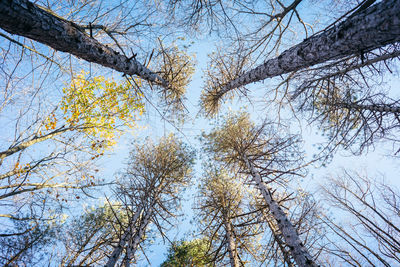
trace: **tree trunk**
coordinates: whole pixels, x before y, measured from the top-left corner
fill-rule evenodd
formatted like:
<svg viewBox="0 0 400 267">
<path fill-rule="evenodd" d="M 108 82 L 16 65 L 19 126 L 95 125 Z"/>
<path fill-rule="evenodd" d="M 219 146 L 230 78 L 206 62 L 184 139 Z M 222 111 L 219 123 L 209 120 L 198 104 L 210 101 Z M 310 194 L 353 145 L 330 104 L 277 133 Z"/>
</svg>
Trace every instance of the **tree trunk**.
<svg viewBox="0 0 400 267">
<path fill-rule="evenodd" d="M 327 102 L 326 105 L 329 105 L 336 106 L 350 110 L 356 110 L 360 111 L 367 110 L 373 112 L 388 113 L 399 114 L 400 112 L 400 107 L 388 104 L 374 104 L 368 105 L 353 103 L 339 102 L 330 104 L 332 103 Z"/>
<path fill-rule="evenodd" d="M 93 38 L 87 35 L 81 27 L 74 23 L 66 20 L 26 0 L 11 0 L 13 1 L 0 0 L 0 27 L 9 33 L 23 36 L 47 45 L 56 50 L 72 54 L 87 61 L 99 64 L 103 66 L 111 68 L 128 75 L 136 75 L 147 81 L 167 87 L 169 85 L 159 75 L 151 71 L 137 61 L 134 57 L 129 58 L 100 43 Z"/>
<path fill-rule="evenodd" d="M 112 253 L 106 265 L 106 267 L 114 267 L 119 258 L 124 246 L 129 240 L 133 234 L 132 230 L 137 221 L 142 213 L 143 209 L 141 209 L 135 213 L 134 217 L 130 220 L 129 225 L 127 229 L 122 236 L 117 246 Z"/>
<path fill-rule="evenodd" d="M 298 234 L 296 230 L 287 217 L 287 216 L 276 201 L 273 199 L 272 194 L 265 184 L 262 180 L 260 175 L 258 171 L 256 171 L 254 167 L 248 159 L 246 155 L 242 153 L 241 156 L 245 163 L 258 187 L 262 194 L 265 201 L 269 208 L 271 214 L 276 221 L 279 228 L 283 236 L 288 247 L 290 248 L 291 254 L 298 266 L 305 266 L 314 267 L 318 266 L 313 260 L 311 256 L 300 239 Z"/>
<path fill-rule="evenodd" d="M 140 219 L 140 215 L 143 215 L 143 211 L 136 213 L 129 226 L 129 227 L 122 237 L 117 247 L 115 248 L 106 265 L 106 267 L 114 267 L 120 256 L 125 245 L 129 240 L 129 246 L 125 249 L 127 249 L 127 257 L 125 262 L 125 266 L 131 259 L 128 257 L 133 257 L 135 254 L 138 246 L 143 236 L 145 230 L 150 220 L 152 213 L 153 208 L 151 206 L 148 211 L 145 213 L 144 218 Z M 132 229 L 136 224 L 139 219 L 139 227 L 133 233 Z"/>
<path fill-rule="evenodd" d="M 230 263 L 231 267 L 240 267 L 239 262 L 237 254 L 236 245 L 233 237 L 233 233 L 231 224 L 229 220 L 225 220 L 225 224 L 226 236 L 229 254 L 230 259 Z"/>
<path fill-rule="evenodd" d="M 134 238 L 133 236 L 132 244 L 130 248 L 128 248 L 130 252 L 130 255 L 134 257 L 134 255 L 135 255 L 140 242 L 142 238 L 153 213 L 153 211 L 152 213 L 153 207 L 151 207 L 146 213 L 145 217 L 143 219 L 140 223 L 138 231 L 136 231 Z"/>
<path fill-rule="evenodd" d="M 350 17 L 338 25 L 331 28 L 317 35 L 311 37 L 283 52 L 279 57 L 268 60 L 263 64 L 241 75 L 235 79 L 222 86 L 219 93 L 222 95 L 236 88 L 255 82 L 305 68 L 330 60 L 337 59 L 352 55 L 360 55 L 371 50 L 382 47 L 388 44 L 395 43 L 400 41 L 400 1 L 396 0 L 386 0 L 372 6 Z"/>
</svg>

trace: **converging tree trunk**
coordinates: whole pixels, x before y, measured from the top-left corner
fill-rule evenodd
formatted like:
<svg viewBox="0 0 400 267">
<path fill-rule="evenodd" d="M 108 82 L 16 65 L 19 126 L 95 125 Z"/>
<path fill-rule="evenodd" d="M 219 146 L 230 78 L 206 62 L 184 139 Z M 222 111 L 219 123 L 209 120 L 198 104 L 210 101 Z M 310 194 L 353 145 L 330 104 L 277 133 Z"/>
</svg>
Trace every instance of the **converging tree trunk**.
<svg viewBox="0 0 400 267">
<path fill-rule="evenodd" d="M 134 56 L 129 58 L 102 44 L 84 32 L 83 28 L 73 22 L 64 19 L 37 5 L 25 0 L 14 0 L 12 1 L 0 1 L 0 27 L 11 34 L 15 34 L 26 37 L 47 45 L 56 50 L 72 54 L 87 61 L 95 63 L 114 69 L 127 75 L 136 75 L 147 81 L 167 87 L 168 83 L 157 74 L 148 69 L 137 61 Z"/>
<path fill-rule="evenodd" d="M 400 41 L 400 1 L 396 0 L 388 0 L 381 2 L 355 14 L 338 25 L 326 30 L 319 34 L 311 37 L 285 51 L 278 57 L 266 61 L 261 65 L 220 86 L 219 94 L 222 95 L 236 88 L 252 83 L 308 67 L 331 60 L 345 57 L 351 55 L 360 55 L 371 50 L 382 47 L 388 44 L 395 43 Z"/>
<path fill-rule="evenodd" d="M 226 215 L 225 225 L 226 235 L 226 240 L 229 253 L 231 267 L 239 267 L 239 260 L 237 256 L 237 252 L 236 248 L 232 226 L 230 220 L 229 220 Z"/>
<path fill-rule="evenodd" d="M 261 176 L 258 171 L 257 171 L 244 153 L 241 154 L 242 159 L 245 163 L 257 185 L 258 189 L 260 190 L 265 201 L 268 206 L 273 217 L 276 221 L 279 228 L 282 233 L 286 243 L 291 250 L 292 255 L 298 266 L 319 266 L 315 264 L 311 256 L 300 239 L 298 234 L 295 228 L 291 223 L 287 216 L 276 201 L 273 199 L 271 191 L 267 187 L 265 183 L 262 180 Z"/>
<path fill-rule="evenodd" d="M 128 267 L 133 260 L 137 260 L 137 253 L 140 245 L 145 238 L 149 224 L 155 224 L 160 231 L 165 228 L 161 223 L 175 216 L 173 212 L 179 202 L 179 197 L 180 187 L 185 186 L 188 182 L 190 178 L 190 169 L 193 154 L 178 140 L 173 135 L 167 138 L 161 139 L 160 143 L 155 145 L 149 141 L 142 146 L 137 146 L 135 152 L 131 154 L 131 162 L 118 189 L 118 198 L 124 205 L 127 210 L 137 207 L 136 212 L 124 227 L 119 234 L 118 243 L 112 250 L 112 252 L 105 266 L 110 267 L 123 265 Z"/>
<path fill-rule="evenodd" d="M 278 190 L 279 186 L 288 185 L 290 175 L 301 175 L 302 162 L 300 158 L 303 154 L 298 149 L 297 144 L 299 141 L 296 136 L 285 136 L 276 130 L 273 124 L 269 124 L 265 122 L 260 126 L 256 126 L 250 121 L 249 114 L 243 113 L 226 115 L 221 126 L 214 129 L 210 134 L 204 135 L 206 151 L 213 153 L 214 159 L 219 160 L 228 165 L 234 173 L 246 174 L 246 183 L 255 185 L 256 189 L 260 191 L 264 208 L 268 211 L 268 216 L 274 220 L 279 231 L 275 229 L 271 228 L 271 232 L 280 232 L 292 258 L 298 266 L 317 266 L 314 259 L 301 239 L 296 227 L 293 225 L 289 216 L 295 215 L 293 212 L 288 216 L 282 208 L 284 207 L 273 197 L 273 189 Z M 267 181 L 270 186 L 277 185 L 271 189 L 266 185 Z M 281 177 L 284 174 L 286 178 Z"/>
<path fill-rule="evenodd" d="M 108 267 L 116 266 L 115 265 L 118 260 L 121 254 L 126 243 L 129 242 L 134 231 L 134 226 L 142 213 L 143 209 L 139 209 L 135 214 L 129 222 L 129 226 L 128 227 L 122 236 L 117 246 L 113 251 L 106 265 Z"/>
</svg>

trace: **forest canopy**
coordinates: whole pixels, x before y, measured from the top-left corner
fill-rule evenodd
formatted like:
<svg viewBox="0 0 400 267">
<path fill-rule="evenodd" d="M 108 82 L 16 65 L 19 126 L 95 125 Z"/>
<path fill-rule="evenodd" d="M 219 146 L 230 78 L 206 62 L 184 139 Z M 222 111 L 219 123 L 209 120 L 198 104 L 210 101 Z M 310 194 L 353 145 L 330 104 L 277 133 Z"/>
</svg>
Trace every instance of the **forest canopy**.
<svg viewBox="0 0 400 267">
<path fill-rule="evenodd" d="M 400 184 L 396 178 L 400 149 L 400 95 L 395 89 L 399 85 L 400 27 L 400 0 L 245 0 L 199 0 L 139 1 L 72 0 L 64 1 L 0 0 L 0 214 L 0 264 L 7 266 L 317 266 L 395 266 L 400 264 Z"/>
</svg>

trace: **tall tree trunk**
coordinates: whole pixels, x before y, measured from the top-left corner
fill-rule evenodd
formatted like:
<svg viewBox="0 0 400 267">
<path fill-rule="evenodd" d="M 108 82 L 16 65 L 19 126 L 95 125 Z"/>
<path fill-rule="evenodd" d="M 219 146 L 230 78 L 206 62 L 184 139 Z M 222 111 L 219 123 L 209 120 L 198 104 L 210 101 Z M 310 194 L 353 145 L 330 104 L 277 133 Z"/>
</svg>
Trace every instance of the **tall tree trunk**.
<svg viewBox="0 0 400 267">
<path fill-rule="evenodd" d="M 400 114 L 400 107 L 388 104 L 373 104 L 367 105 L 348 102 L 349 103 L 343 102 L 335 102 L 331 103 L 329 102 L 323 103 L 331 106 L 335 106 L 343 108 L 350 110 L 356 110 L 361 111 L 365 110 L 373 112 L 387 113 Z"/>
<path fill-rule="evenodd" d="M 241 157 L 245 163 L 253 178 L 257 185 L 259 190 L 260 190 L 273 218 L 275 219 L 288 247 L 290 248 L 291 254 L 298 266 L 303 266 L 316 267 L 318 266 L 313 260 L 311 256 L 301 241 L 297 232 L 295 228 L 287 217 L 287 216 L 276 201 L 273 199 L 272 194 L 265 184 L 262 180 L 259 172 L 255 170 L 253 165 L 245 154 L 241 153 Z"/>
<path fill-rule="evenodd" d="M 4 0 L 0 0 L 0 27 L 9 33 L 23 36 L 47 45 L 59 51 L 66 52 L 74 55 L 87 61 L 99 64 L 103 66 L 111 68 L 128 75 L 136 75 L 147 81 L 167 87 L 168 83 L 157 74 L 151 71 L 141 64 L 134 58 L 129 58 L 102 44 L 85 33 L 83 29 L 78 25 L 72 22 L 59 17 L 43 8 L 26 0 L 14 0 L 10 1 Z"/>
<path fill-rule="evenodd" d="M 230 263 L 231 267 L 239 267 L 239 261 L 238 257 L 237 252 L 235 241 L 233 236 L 233 232 L 231 223 L 229 219 L 227 218 L 225 218 L 225 223 L 226 236 L 229 254 L 230 259 Z"/>
<path fill-rule="evenodd" d="M 342 58 L 351 55 L 360 55 L 371 50 L 382 47 L 388 44 L 395 43 L 400 41 L 400 1 L 396 0 L 385 0 L 362 11 L 358 12 L 341 23 L 317 35 L 311 37 L 283 52 L 279 57 L 268 60 L 263 64 L 241 75 L 235 79 L 222 86 L 220 90 L 220 96 L 236 88 L 255 82 L 305 68 L 330 60 Z"/>
<path fill-rule="evenodd" d="M 135 214 L 130 221 L 128 227 L 120 239 L 118 244 L 117 246 L 112 253 L 106 265 L 106 267 L 114 267 L 119 258 L 125 245 L 130 239 L 132 237 L 133 233 L 134 226 L 139 218 L 143 211 L 141 207 Z"/>
<path fill-rule="evenodd" d="M 290 267 L 293 267 L 293 265 L 290 259 L 290 256 L 288 252 L 285 248 L 285 244 L 283 240 L 282 239 L 282 233 L 280 232 L 274 231 L 274 226 L 270 219 L 269 217 L 268 219 L 268 214 L 263 213 L 263 216 L 267 222 L 267 223 L 271 230 L 272 234 L 274 240 L 277 244 L 282 253 L 284 262 Z"/>
<path fill-rule="evenodd" d="M 146 213 L 143 219 L 140 223 L 139 228 L 136 232 L 132 240 L 132 242 L 131 247 L 127 248 L 130 250 L 130 255 L 134 257 L 134 255 L 135 255 L 140 242 L 143 237 L 144 234 L 148 224 L 149 224 L 151 217 L 153 214 L 153 207 L 150 207 L 148 211 Z"/>
<path fill-rule="evenodd" d="M 136 213 L 130 224 L 128 229 L 126 230 L 119 243 L 117 247 L 115 248 L 106 265 L 106 267 L 114 267 L 119 258 L 126 243 L 130 243 L 129 244 L 126 249 L 127 251 L 127 257 L 125 262 L 125 266 L 132 259 L 129 257 L 134 257 L 139 244 L 143 236 L 145 230 L 147 226 L 150 221 L 153 211 L 153 207 L 150 207 L 145 213 L 144 217 L 140 218 L 140 214 L 142 217 L 144 212 Z M 138 229 L 132 230 L 135 226 L 138 221 Z M 135 215 L 139 214 L 138 216 Z"/>
</svg>

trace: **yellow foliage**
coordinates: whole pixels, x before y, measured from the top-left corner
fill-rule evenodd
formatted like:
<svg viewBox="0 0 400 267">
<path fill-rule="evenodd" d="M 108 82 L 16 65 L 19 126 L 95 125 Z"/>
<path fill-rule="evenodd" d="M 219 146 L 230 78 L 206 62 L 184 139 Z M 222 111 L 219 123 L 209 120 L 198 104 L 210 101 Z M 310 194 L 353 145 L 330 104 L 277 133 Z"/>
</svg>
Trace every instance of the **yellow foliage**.
<svg viewBox="0 0 400 267">
<path fill-rule="evenodd" d="M 119 126 L 123 125 L 131 128 L 135 127 L 138 116 L 142 115 L 144 111 L 144 105 L 142 101 L 142 95 L 131 88 L 130 83 L 118 83 L 111 79 L 107 79 L 103 76 L 99 76 L 91 78 L 87 78 L 87 73 L 82 72 L 73 79 L 70 84 L 63 89 L 63 97 L 61 107 L 65 119 L 70 126 L 75 126 L 93 139 L 91 148 L 94 150 L 100 151 L 115 145 L 115 140 L 120 134 Z M 135 83 L 140 84 L 140 79 Z M 48 127 L 52 127 L 51 123 Z"/>
<path fill-rule="evenodd" d="M 24 173 L 28 172 L 31 168 L 31 167 L 29 163 L 27 164 L 21 165 L 18 160 L 18 162 L 15 163 L 14 167 L 14 171 L 16 174 L 17 178 L 18 178 Z"/>
<path fill-rule="evenodd" d="M 44 126 L 46 130 L 54 130 L 56 128 L 57 122 L 57 118 L 55 116 L 54 112 L 52 113 L 46 118 Z"/>
</svg>

